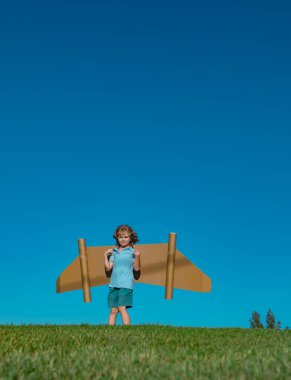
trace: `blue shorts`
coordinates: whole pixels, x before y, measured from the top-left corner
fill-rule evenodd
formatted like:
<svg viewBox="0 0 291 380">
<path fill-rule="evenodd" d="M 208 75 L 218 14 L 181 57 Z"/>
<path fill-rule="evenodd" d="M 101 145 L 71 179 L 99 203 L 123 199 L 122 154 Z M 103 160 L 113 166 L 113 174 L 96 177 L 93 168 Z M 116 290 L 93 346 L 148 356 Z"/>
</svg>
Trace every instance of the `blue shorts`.
<svg viewBox="0 0 291 380">
<path fill-rule="evenodd" d="M 133 306 L 133 290 L 131 289 L 123 288 L 109 287 L 108 302 L 108 307 L 111 308 L 116 308 L 119 306 L 126 306 L 126 308 L 129 308 Z"/>
</svg>

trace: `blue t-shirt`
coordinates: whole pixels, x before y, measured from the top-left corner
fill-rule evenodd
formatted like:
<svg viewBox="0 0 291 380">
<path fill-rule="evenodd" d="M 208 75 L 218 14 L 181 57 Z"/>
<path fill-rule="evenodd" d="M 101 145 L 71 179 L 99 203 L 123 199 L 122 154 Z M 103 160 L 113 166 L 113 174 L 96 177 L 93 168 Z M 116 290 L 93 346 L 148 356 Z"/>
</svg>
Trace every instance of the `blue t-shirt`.
<svg viewBox="0 0 291 380">
<path fill-rule="evenodd" d="M 114 287 L 132 289 L 134 285 L 133 270 L 134 259 L 135 261 L 134 248 L 128 247 L 119 252 L 118 248 L 114 248 L 112 254 L 109 259 L 109 262 L 114 262 L 114 264 L 110 282 L 109 287 Z"/>
</svg>

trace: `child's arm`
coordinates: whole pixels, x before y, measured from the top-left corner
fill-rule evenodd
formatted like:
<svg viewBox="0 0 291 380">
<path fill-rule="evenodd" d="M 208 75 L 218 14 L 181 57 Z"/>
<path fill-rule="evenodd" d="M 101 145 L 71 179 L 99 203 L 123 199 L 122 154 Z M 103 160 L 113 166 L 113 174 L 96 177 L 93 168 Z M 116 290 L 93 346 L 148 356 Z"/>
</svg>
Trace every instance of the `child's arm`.
<svg viewBox="0 0 291 380">
<path fill-rule="evenodd" d="M 114 263 L 115 262 L 109 262 L 108 257 L 112 254 L 113 250 L 112 249 L 108 249 L 104 254 L 104 260 L 105 270 L 107 271 L 111 271 L 113 267 Z"/>
<path fill-rule="evenodd" d="M 141 267 L 140 253 L 138 251 L 134 251 L 135 258 L 134 263 L 133 269 L 136 271 L 139 271 Z"/>
</svg>

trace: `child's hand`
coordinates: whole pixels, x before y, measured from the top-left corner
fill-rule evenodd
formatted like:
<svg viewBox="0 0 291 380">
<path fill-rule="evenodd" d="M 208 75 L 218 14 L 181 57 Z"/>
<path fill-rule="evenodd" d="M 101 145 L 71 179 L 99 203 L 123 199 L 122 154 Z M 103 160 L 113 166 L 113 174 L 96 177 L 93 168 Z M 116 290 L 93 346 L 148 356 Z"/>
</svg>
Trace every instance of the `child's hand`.
<svg viewBox="0 0 291 380">
<path fill-rule="evenodd" d="M 113 249 L 108 249 L 104 254 L 105 258 L 106 257 L 110 256 L 113 252 Z"/>
</svg>

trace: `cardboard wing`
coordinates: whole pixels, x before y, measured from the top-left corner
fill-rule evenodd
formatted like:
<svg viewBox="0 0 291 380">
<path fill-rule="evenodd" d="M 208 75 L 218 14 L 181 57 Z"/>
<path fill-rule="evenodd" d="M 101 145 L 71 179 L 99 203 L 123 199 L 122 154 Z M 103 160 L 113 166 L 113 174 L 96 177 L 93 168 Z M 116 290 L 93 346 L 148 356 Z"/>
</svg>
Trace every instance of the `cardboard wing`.
<svg viewBox="0 0 291 380">
<path fill-rule="evenodd" d="M 106 277 L 104 267 L 104 252 L 113 246 L 99 246 L 97 247 L 85 247 L 86 256 L 78 257 L 63 271 L 57 280 L 56 287 L 57 292 L 63 292 L 80 289 L 84 289 L 81 271 L 83 262 L 87 267 L 88 273 L 89 287 L 96 286 L 105 285 L 109 283 L 109 279 Z M 168 251 L 168 243 L 161 243 L 159 244 L 145 244 L 135 245 L 135 249 L 141 253 L 141 275 L 138 282 L 147 284 L 165 286 L 166 282 Z M 176 249 L 175 254 L 174 272 L 173 287 L 175 288 L 200 292 L 211 292 L 211 279 L 187 259 L 180 251 Z"/>
</svg>

